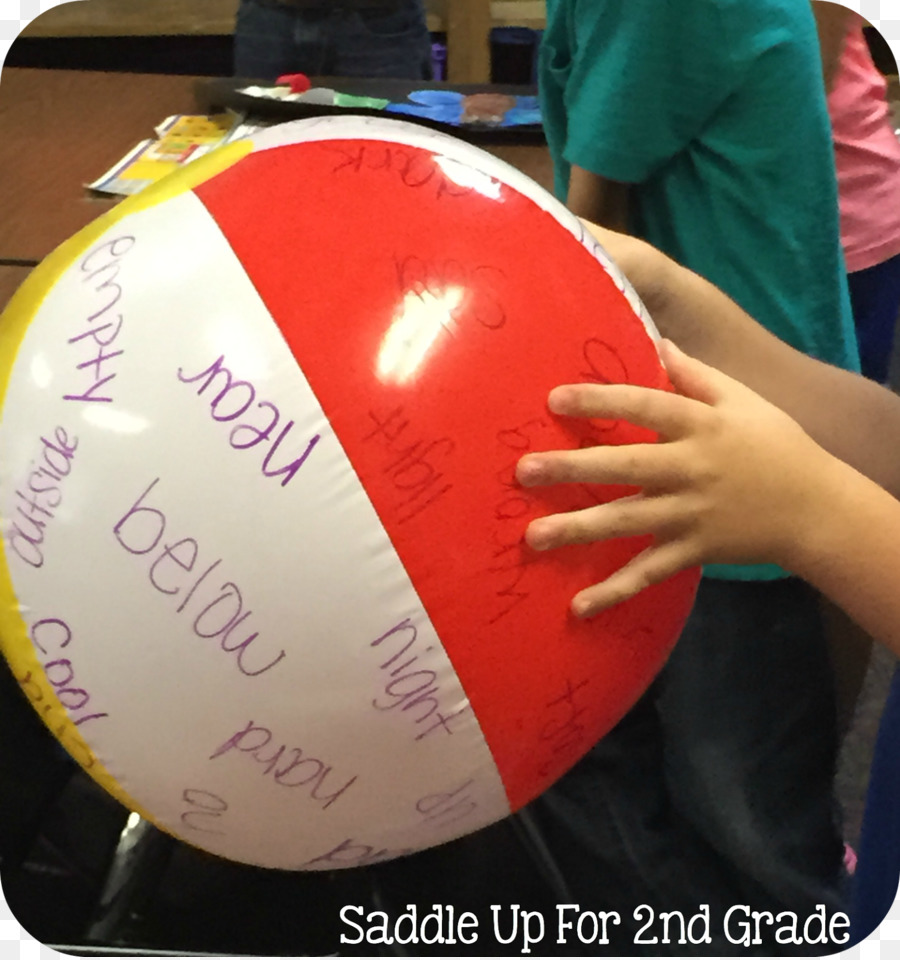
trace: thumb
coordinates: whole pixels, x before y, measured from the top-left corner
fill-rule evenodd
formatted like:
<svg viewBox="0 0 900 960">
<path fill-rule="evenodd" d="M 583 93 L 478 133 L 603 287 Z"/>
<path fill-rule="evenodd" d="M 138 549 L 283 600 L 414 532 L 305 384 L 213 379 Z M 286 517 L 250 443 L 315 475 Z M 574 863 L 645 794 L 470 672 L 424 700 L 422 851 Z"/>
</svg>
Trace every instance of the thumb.
<svg viewBox="0 0 900 960">
<path fill-rule="evenodd" d="M 713 368 L 685 354 L 671 340 L 663 339 L 659 346 L 661 358 L 666 371 L 673 385 L 679 393 L 687 397 L 713 406 L 721 397 L 721 374 Z"/>
</svg>

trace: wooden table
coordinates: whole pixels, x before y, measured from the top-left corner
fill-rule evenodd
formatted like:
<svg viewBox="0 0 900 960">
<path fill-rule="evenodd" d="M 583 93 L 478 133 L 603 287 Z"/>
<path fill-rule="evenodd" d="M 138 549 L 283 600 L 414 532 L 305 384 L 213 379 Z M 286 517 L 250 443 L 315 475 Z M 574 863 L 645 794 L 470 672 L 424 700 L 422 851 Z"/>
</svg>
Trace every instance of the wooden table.
<svg viewBox="0 0 900 960">
<path fill-rule="evenodd" d="M 0 313 L 5 308 L 9 300 L 30 272 L 30 267 L 10 266 L 0 265 Z"/>
<path fill-rule="evenodd" d="M 112 201 L 90 197 L 84 185 L 98 178 L 140 141 L 152 135 L 154 127 L 169 114 L 194 110 L 193 77 L 15 69 L 5 68 L 0 79 L 0 233 L 0 263 L 18 261 L 33 264 L 112 205 Z"/>
<path fill-rule="evenodd" d="M 115 201 L 90 196 L 84 185 L 101 176 L 168 115 L 197 110 L 194 93 L 195 77 L 14 69 L 6 68 L 0 80 L 0 236 L 0 265 L 35 265 L 63 241 L 111 207 Z M 548 153 L 544 145 L 505 144 L 486 148 L 549 187 L 553 173 Z"/>
</svg>

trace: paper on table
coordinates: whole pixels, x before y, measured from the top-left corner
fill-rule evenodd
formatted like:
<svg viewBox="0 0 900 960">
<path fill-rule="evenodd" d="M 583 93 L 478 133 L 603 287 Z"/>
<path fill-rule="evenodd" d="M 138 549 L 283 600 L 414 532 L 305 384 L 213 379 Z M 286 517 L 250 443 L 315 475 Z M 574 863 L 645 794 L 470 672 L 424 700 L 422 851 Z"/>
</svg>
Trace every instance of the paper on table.
<svg viewBox="0 0 900 960">
<path fill-rule="evenodd" d="M 336 97 L 340 95 L 332 88 L 312 87 L 304 92 L 292 92 L 290 86 L 284 85 L 279 85 L 272 87 L 264 87 L 256 85 L 252 85 L 237 91 L 242 94 L 250 97 L 288 102 L 297 102 L 322 106 L 334 106 Z"/>
<path fill-rule="evenodd" d="M 257 125 L 246 124 L 238 113 L 229 112 L 212 116 L 178 115 L 169 117 L 155 129 L 156 138 L 142 141 L 110 170 L 94 182 L 87 185 L 89 189 L 102 193 L 123 196 L 135 194 L 179 167 L 226 143 L 250 135 L 261 128 Z"/>
</svg>

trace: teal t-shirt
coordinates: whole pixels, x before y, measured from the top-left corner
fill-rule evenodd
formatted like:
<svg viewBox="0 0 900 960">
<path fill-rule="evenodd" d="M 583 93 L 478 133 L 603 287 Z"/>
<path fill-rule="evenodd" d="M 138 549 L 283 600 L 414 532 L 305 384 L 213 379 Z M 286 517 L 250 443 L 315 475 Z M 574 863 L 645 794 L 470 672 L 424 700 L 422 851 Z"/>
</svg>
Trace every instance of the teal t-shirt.
<svg viewBox="0 0 900 960">
<path fill-rule="evenodd" d="M 540 53 L 539 72 L 543 119 L 554 164 L 557 196 L 565 201 L 571 164 L 612 180 L 640 185 L 633 193 L 633 231 L 724 290 L 752 316 L 786 342 L 809 355 L 847 369 L 860 369 L 840 240 L 836 173 L 815 22 L 808 2 L 796 0 L 547 0 L 547 24 Z M 706 574 L 735 579 L 769 579 L 785 575 L 777 566 L 707 566 Z"/>
</svg>

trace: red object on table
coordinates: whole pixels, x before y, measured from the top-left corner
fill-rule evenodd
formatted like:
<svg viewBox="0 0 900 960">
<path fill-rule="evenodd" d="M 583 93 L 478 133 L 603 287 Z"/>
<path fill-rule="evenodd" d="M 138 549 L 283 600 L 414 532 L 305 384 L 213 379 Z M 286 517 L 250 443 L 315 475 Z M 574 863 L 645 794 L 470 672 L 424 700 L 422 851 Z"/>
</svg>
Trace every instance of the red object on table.
<svg viewBox="0 0 900 960">
<path fill-rule="evenodd" d="M 289 85 L 292 93 L 303 93 L 307 91 L 311 88 L 311 82 L 308 76 L 302 73 L 288 74 L 278 77 L 276 82 L 278 86 Z"/>
</svg>

